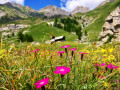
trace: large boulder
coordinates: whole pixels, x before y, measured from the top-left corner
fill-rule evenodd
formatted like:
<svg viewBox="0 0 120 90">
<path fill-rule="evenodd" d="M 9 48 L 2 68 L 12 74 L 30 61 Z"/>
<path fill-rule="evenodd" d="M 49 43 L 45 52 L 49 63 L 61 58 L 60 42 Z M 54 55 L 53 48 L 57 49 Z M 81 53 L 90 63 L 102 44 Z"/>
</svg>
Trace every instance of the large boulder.
<svg viewBox="0 0 120 90">
<path fill-rule="evenodd" d="M 108 42 L 109 39 L 109 43 L 111 41 L 116 41 L 120 42 L 120 6 L 118 7 L 112 12 L 110 14 L 106 19 L 104 26 L 103 24 L 103 29 L 99 36 L 99 40 L 101 40 L 97 43 L 99 47 L 101 45 L 102 45 L 107 42 Z"/>
</svg>

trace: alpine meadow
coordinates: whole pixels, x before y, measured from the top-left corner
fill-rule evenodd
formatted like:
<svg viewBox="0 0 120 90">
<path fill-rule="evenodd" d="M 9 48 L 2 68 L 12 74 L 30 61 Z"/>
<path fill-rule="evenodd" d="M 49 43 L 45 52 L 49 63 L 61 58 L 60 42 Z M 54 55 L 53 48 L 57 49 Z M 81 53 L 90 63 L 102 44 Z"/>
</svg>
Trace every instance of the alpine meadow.
<svg viewBox="0 0 120 90">
<path fill-rule="evenodd" d="M 7 0 L 10 2 L 1 3 L 3 1 L 0 1 L 0 61 L 0 90 L 61 90 L 120 90 L 120 0 L 103 0 L 103 2 L 98 4 L 92 11 L 90 7 L 79 5 L 73 10 L 71 12 L 64 8 L 59 8 L 58 3 L 59 1 L 66 3 L 65 6 L 70 2 L 75 1 L 84 1 L 82 0 L 67 0 L 63 1 L 59 0 L 58 1 L 52 1 L 44 2 L 46 1 L 41 1 L 40 5 L 36 4 L 36 6 L 40 10 L 35 10 L 31 4 L 29 7 L 26 3 L 30 4 L 28 0 L 23 0 L 26 4 L 22 5 L 15 0 Z M 42 5 L 46 4 L 46 7 L 40 8 Z M 57 4 L 53 5 L 54 4 L 50 5 L 53 2 Z M 94 4 L 96 2 L 90 2 Z M 74 5 L 75 3 L 71 3 Z"/>
</svg>

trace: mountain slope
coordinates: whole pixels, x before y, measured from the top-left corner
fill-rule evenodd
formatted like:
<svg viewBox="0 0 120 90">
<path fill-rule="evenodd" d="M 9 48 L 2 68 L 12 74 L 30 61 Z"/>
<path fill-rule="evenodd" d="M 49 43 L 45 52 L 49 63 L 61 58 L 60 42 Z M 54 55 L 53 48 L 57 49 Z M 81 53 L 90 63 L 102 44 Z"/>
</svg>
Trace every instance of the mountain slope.
<svg viewBox="0 0 120 90">
<path fill-rule="evenodd" d="M 0 18 L 4 17 L 2 18 L 6 19 L 10 20 L 9 21 L 18 19 L 23 18 L 35 17 L 39 17 L 44 16 L 30 7 L 28 6 L 23 6 L 18 4 L 7 2 L 9 3 L 1 4 L 0 5 L 0 15 L 1 17 Z M 4 12 L 4 16 L 3 14 Z"/>
<path fill-rule="evenodd" d="M 78 13 L 85 13 L 90 11 L 90 9 L 88 7 L 78 6 L 71 12 L 72 15 Z"/>
<path fill-rule="evenodd" d="M 66 11 L 59 8 L 55 6 L 50 5 L 46 7 L 39 10 L 38 12 L 44 13 L 45 15 L 49 17 L 58 15 L 67 16 L 71 13 L 67 12 Z"/>
<path fill-rule="evenodd" d="M 98 8 L 106 4 L 106 3 L 116 1 L 114 0 L 106 0 L 104 1 L 95 8 Z"/>
<path fill-rule="evenodd" d="M 47 26 L 46 23 L 41 23 L 41 24 L 33 26 L 29 29 L 30 33 L 30 34 L 33 38 L 35 41 L 43 41 L 50 40 L 50 38 L 52 34 L 53 33 L 55 37 L 60 36 L 65 36 L 66 37 L 66 41 L 75 41 L 76 38 L 77 40 L 77 35 L 74 35 L 61 29 L 55 28 L 57 27 Z M 48 32 L 49 35 L 47 35 Z"/>
<path fill-rule="evenodd" d="M 88 38 L 89 40 L 87 41 L 97 41 L 98 39 L 99 34 L 102 30 L 102 27 L 105 22 L 106 17 L 114 10 L 119 6 L 120 6 L 120 0 L 116 0 L 113 2 L 109 2 L 102 6 L 91 11 L 87 13 L 80 13 L 73 16 L 79 17 L 84 16 L 84 18 L 92 19 L 91 18 L 93 19 L 91 23 L 89 23 L 89 25 L 83 29 L 83 32 L 87 31 L 88 33 Z"/>
</svg>

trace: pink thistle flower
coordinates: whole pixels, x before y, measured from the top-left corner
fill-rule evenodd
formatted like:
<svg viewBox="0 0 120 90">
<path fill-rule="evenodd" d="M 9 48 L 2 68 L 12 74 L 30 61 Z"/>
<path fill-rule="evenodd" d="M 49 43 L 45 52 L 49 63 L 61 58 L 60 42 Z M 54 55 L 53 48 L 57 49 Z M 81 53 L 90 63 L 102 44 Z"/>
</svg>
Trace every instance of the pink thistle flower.
<svg viewBox="0 0 120 90">
<path fill-rule="evenodd" d="M 61 53 L 66 53 L 63 51 L 58 51 L 60 52 L 56 52 L 60 54 Z"/>
<path fill-rule="evenodd" d="M 97 76 L 97 72 L 93 74 L 95 75 L 96 76 Z"/>
<path fill-rule="evenodd" d="M 120 79 L 119 79 L 115 81 L 115 83 L 119 83 L 120 81 Z"/>
<path fill-rule="evenodd" d="M 67 46 L 63 46 L 60 48 L 65 48 L 65 51 L 68 57 L 68 53 L 67 48 L 71 46 L 69 45 L 65 45 Z"/>
<path fill-rule="evenodd" d="M 94 67 L 95 66 L 100 66 L 100 64 L 95 63 Z"/>
<path fill-rule="evenodd" d="M 41 49 L 38 49 L 34 50 L 29 52 L 36 52 L 40 50 Z"/>
<path fill-rule="evenodd" d="M 87 53 L 81 52 L 77 52 L 81 54 L 81 60 L 83 60 L 84 53 L 85 54 L 89 54 Z"/>
<path fill-rule="evenodd" d="M 97 67 L 101 65 L 96 63 L 95 63 L 94 67 L 95 65 L 98 72 L 99 68 L 100 67 Z"/>
<path fill-rule="evenodd" d="M 119 67 L 118 66 L 114 66 L 114 65 L 110 63 L 111 64 L 107 65 L 108 66 L 106 67 L 111 69 L 111 73 L 113 69 L 118 69 Z"/>
<path fill-rule="evenodd" d="M 108 68 L 113 69 L 114 67 L 115 66 L 110 63 L 110 65 L 107 65 Z"/>
<path fill-rule="evenodd" d="M 56 74 L 59 74 L 64 75 L 70 72 L 70 68 L 68 67 L 61 66 L 54 68 L 57 70 L 53 72 Z"/>
<path fill-rule="evenodd" d="M 78 49 L 76 48 L 71 48 L 73 49 L 68 50 L 73 52 L 71 54 L 73 58 L 73 55 L 75 60 L 75 58 L 74 51 Z"/>
<path fill-rule="evenodd" d="M 101 76 L 101 80 L 103 77 L 104 76 Z"/>
<path fill-rule="evenodd" d="M 103 76 L 102 76 L 96 72 L 96 73 L 93 74 L 96 76 L 98 77 L 96 78 L 101 78 L 102 80 Z"/>
<path fill-rule="evenodd" d="M 61 55 L 60 56 L 61 58 L 63 55 L 63 53 L 66 53 L 63 51 L 56 52 Z"/>
<path fill-rule="evenodd" d="M 43 86 L 46 85 L 49 83 L 49 78 L 45 78 L 45 79 L 40 80 L 34 84 L 36 87 L 38 89 L 42 87 L 46 88 Z"/>
<path fill-rule="evenodd" d="M 102 79 L 104 77 L 100 75 L 97 75 L 99 76 L 97 77 Z"/>
<path fill-rule="evenodd" d="M 101 66 L 105 66 L 105 63 L 102 63 Z"/>
<path fill-rule="evenodd" d="M 79 52 L 78 53 L 83 54 L 87 54 L 89 53 Z"/>
<path fill-rule="evenodd" d="M 114 67 L 110 65 L 107 65 L 108 68 L 113 69 Z"/>
<path fill-rule="evenodd" d="M 69 45 L 65 45 L 67 46 L 63 46 L 60 48 L 67 48 L 71 46 Z"/>
<path fill-rule="evenodd" d="M 120 68 L 118 66 L 114 66 L 115 69 Z"/>
<path fill-rule="evenodd" d="M 77 48 L 73 48 L 68 51 L 73 51 L 77 50 Z"/>
</svg>

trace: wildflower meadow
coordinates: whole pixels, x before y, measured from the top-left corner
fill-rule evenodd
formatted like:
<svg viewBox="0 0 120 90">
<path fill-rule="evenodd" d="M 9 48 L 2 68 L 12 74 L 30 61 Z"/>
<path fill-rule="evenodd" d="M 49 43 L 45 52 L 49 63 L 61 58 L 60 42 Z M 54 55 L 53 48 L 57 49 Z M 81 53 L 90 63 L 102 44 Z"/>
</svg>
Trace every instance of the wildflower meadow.
<svg viewBox="0 0 120 90">
<path fill-rule="evenodd" d="M 5 42 L 1 42 L 0 49 L 0 90 L 38 90 L 36 89 L 45 90 L 109 90 L 107 89 L 114 90 L 119 90 L 120 88 L 120 45 L 118 44 L 107 44 L 103 46 L 99 47 L 97 47 L 93 44 L 89 45 L 85 45 L 77 44 L 66 42 L 60 42 L 52 44 L 53 45 L 49 44 L 42 43 L 38 46 L 35 46 L 31 44 L 27 44 L 27 42 L 24 46 L 20 45 L 8 45 L 3 43 Z"/>
</svg>

